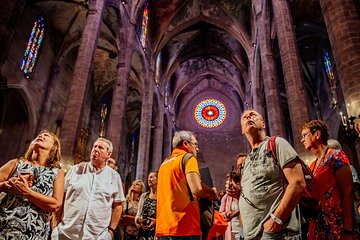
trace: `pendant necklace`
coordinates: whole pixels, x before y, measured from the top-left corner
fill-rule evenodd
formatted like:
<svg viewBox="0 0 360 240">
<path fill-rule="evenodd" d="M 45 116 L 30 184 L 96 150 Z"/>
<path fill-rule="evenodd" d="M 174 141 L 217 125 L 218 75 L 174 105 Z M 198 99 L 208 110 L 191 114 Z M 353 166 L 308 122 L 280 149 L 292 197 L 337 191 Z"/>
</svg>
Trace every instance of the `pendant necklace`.
<svg viewBox="0 0 360 240">
<path fill-rule="evenodd" d="M 326 157 L 327 153 L 329 148 L 326 148 L 326 149 L 317 167 L 318 158 L 317 158 L 315 163 L 314 168 L 312 171 L 313 175 L 315 176 L 319 168 L 323 162 L 325 157 Z"/>
</svg>

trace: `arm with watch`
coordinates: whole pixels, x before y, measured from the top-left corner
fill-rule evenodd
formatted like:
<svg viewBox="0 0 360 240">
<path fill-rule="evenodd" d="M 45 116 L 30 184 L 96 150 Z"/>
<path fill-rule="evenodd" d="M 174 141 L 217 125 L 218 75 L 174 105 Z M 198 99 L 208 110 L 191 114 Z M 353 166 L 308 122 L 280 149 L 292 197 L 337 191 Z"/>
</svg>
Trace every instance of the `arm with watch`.
<svg viewBox="0 0 360 240">
<path fill-rule="evenodd" d="M 270 218 L 263 224 L 263 230 L 266 232 L 277 232 L 281 231 L 283 222 L 287 220 L 296 206 L 299 202 L 302 195 L 305 189 L 306 185 L 300 161 L 297 157 L 296 159 L 288 163 L 284 166 L 283 171 L 285 177 L 288 183 L 287 187 L 285 188 L 285 192 L 278 207 L 270 214 Z"/>
<path fill-rule="evenodd" d="M 115 234 L 115 230 L 120 220 L 122 212 L 122 202 L 114 202 L 113 205 L 112 209 L 112 213 L 110 223 L 108 227 L 108 230 L 112 238 L 113 238 Z"/>
</svg>

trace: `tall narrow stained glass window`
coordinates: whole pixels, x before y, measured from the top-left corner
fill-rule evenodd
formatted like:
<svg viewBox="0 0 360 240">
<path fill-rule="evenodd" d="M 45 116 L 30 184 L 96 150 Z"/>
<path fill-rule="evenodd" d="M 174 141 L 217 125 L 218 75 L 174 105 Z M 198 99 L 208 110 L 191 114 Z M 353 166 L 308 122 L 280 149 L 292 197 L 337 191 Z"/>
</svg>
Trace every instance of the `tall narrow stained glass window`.
<svg viewBox="0 0 360 240">
<path fill-rule="evenodd" d="M 325 49 L 324 52 L 324 66 L 329 82 L 329 89 L 332 99 L 331 106 L 334 110 L 337 106 L 337 100 L 336 87 L 337 83 L 334 74 L 333 69 L 333 65 L 331 62 L 328 52 Z"/>
<path fill-rule="evenodd" d="M 155 80 L 156 84 L 159 84 L 160 73 L 161 57 L 161 52 L 160 52 L 157 57 L 156 61 Z"/>
<path fill-rule="evenodd" d="M 141 28 L 141 33 L 140 40 L 143 48 L 146 48 L 146 39 L 148 31 L 148 27 L 149 13 L 149 3 L 147 0 L 144 5 L 144 8 L 142 21 Z"/>
<path fill-rule="evenodd" d="M 28 78 L 32 73 L 39 56 L 39 52 L 42 45 L 43 40 L 45 31 L 45 26 L 44 19 L 41 15 L 34 23 L 26 48 L 24 55 L 21 62 L 20 68 L 24 73 Z"/>
</svg>

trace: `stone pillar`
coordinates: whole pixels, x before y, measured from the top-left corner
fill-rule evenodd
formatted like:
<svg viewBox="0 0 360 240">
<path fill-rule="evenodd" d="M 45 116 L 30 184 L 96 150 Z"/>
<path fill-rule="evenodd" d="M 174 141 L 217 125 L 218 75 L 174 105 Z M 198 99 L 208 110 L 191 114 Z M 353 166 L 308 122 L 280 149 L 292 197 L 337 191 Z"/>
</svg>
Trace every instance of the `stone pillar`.
<svg viewBox="0 0 360 240">
<path fill-rule="evenodd" d="M 257 111 L 262 115 L 264 115 L 264 110 L 262 104 L 261 96 L 260 91 L 261 87 L 260 86 L 260 79 L 261 75 L 260 68 L 260 60 L 259 47 L 255 46 L 253 51 L 253 55 L 250 64 L 250 84 L 249 89 L 250 87 L 251 98 L 250 107 L 251 107 Z M 245 108 L 246 110 L 246 106 L 244 106 Z"/>
<path fill-rule="evenodd" d="M 164 120 L 164 125 L 163 125 L 165 129 L 164 133 L 163 146 L 164 152 L 163 150 L 163 155 L 164 159 L 163 160 L 169 156 L 170 156 L 172 147 L 172 131 L 173 125 L 172 121 L 171 116 L 169 113 L 165 113 L 167 117 Z M 166 129 L 165 127 L 166 124 Z"/>
<path fill-rule="evenodd" d="M 12 1 L 7 1 L 5 5 L 3 3 L 1 7 L 7 9 L 3 12 L 9 13 L 11 13 L 10 14 L 6 16 L 2 15 L 2 22 L 6 22 L 6 24 L 1 28 L 0 29 L 0 77 L 1 75 L 2 69 L 7 57 L 8 52 L 10 48 L 17 25 L 18 26 L 19 22 L 23 15 L 23 12 L 26 2 L 25 0 L 16 0 Z M 24 47 L 23 51 L 25 51 L 25 45 L 22 47 Z M 29 37 L 31 32 L 30 28 L 29 33 Z M 5 19 L 3 19 L 7 17 L 9 18 Z"/>
<path fill-rule="evenodd" d="M 344 94 L 345 102 L 350 104 L 351 115 L 356 116 L 360 115 L 360 86 L 359 88 L 360 77 L 360 17 L 357 12 L 354 0 L 320 0 L 320 2 L 331 45 L 334 58 L 337 68 L 337 72 L 339 76 L 342 90 Z"/>
<path fill-rule="evenodd" d="M 109 120 L 107 131 L 108 138 L 112 141 L 114 148 L 112 155 L 113 159 L 119 159 L 121 151 L 121 138 L 124 131 L 123 131 L 125 120 L 126 103 L 128 91 L 128 85 L 130 76 L 132 55 L 133 49 L 133 43 L 135 35 L 135 25 L 129 24 L 128 38 L 126 39 L 124 44 L 125 46 L 120 53 L 118 57 L 119 58 L 119 62 L 117 66 L 117 78 L 115 83 Z M 118 39 L 120 43 L 122 39 Z"/>
<path fill-rule="evenodd" d="M 272 7 L 274 14 L 280 51 L 283 69 L 287 95 L 290 114 L 293 138 L 293 145 L 300 157 L 304 157 L 306 155 L 306 151 L 303 145 L 300 141 L 300 129 L 304 123 L 310 120 L 309 111 L 307 104 L 307 95 L 305 89 L 304 82 L 297 45 L 292 19 L 289 3 L 287 0 L 272 0 Z"/>
<path fill-rule="evenodd" d="M 49 115 L 53 97 L 54 97 L 55 87 L 55 85 L 57 81 L 57 77 L 59 73 L 59 66 L 57 65 L 52 65 L 50 75 L 48 81 L 46 90 L 43 102 L 43 107 L 42 105 L 37 131 L 38 132 L 45 128 L 47 129 L 54 130 L 50 127 L 54 124 L 51 122 L 49 122 Z M 58 120 L 58 119 L 54 119 L 54 121 Z"/>
<path fill-rule="evenodd" d="M 61 130 L 61 135 L 63 154 L 66 157 L 73 157 L 75 149 L 76 139 L 81 128 L 81 123 L 83 112 L 84 101 L 85 101 L 91 75 L 92 68 L 95 50 L 97 46 L 103 14 L 105 7 L 106 0 L 90 0 L 88 14 L 85 27 L 82 36 L 75 65 L 71 88 L 68 98 Z"/>
<path fill-rule="evenodd" d="M 163 153 L 163 144 L 164 124 L 168 124 L 164 122 L 164 102 L 161 101 L 164 98 L 162 98 L 159 103 L 158 105 L 159 107 L 156 118 L 155 122 L 154 141 L 153 152 L 153 156 L 152 169 L 155 170 L 159 169 L 160 166 L 163 160 L 162 151 Z"/>
<path fill-rule="evenodd" d="M 266 103 L 267 107 L 267 112 L 270 135 L 274 135 L 281 136 L 286 138 L 286 133 L 285 128 L 284 117 L 283 112 L 281 106 L 279 83 L 276 68 L 273 52 L 272 45 L 271 33 L 270 10 L 269 6 L 270 2 L 264 1 L 256 0 L 254 5 L 256 10 L 256 16 L 258 28 L 260 33 L 258 36 L 259 40 L 262 71 L 262 77 L 265 90 Z"/>
<path fill-rule="evenodd" d="M 356 117 L 360 115 L 360 86 L 359 88 L 360 71 L 360 18 L 353 0 L 338 0 L 334 1 L 328 0 L 320 0 L 322 11 L 330 41 L 335 62 L 337 67 L 337 71 L 346 104 L 350 104 L 349 114 Z M 355 140 L 354 146 L 358 159 L 360 159 L 360 139 Z"/>
<path fill-rule="evenodd" d="M 137 166 L 136 171 L 136 178 L 141 180 L 146 181 L 147 177 L 149 164 L 150 146 L 151 131 L 152 117 L 153 95 L 154 81 L 154 73 L 152 67 L 150 66 L 149 76 L 145 79 L 145 89 L 144 94 L 142 98 L 142 107 L 140 127 L 139 145 L 138 154 Z"/>
</svg>

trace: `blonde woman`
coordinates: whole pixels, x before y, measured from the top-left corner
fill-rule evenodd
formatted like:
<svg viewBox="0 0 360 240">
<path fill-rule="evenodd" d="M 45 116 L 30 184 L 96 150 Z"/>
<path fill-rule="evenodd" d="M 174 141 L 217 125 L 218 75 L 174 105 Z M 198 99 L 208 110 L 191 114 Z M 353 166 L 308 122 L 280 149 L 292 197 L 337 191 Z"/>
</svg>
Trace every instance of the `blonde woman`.
<svg viewBox="0 0 360 240">
<path fill-rule="evenodd" d="M 61 153 L 59 140 L 54 134 L 46 130 L 42 130 L 38 135 L 31 143 L 24 157 L 17 159 L 11 160 L 0 168 L 0 192 L 7 192 L 5 198 L 1 201 L 0 208 L 0 233 L 1 239 L 22 239 L 37 240 L 48 239 L 50 232 L 50 225 L 51 213 L 59 209 L 62 205 L 64 190 L 64 174 L 60 167 Z"/>
<path fill-rule="evenodd" d="M 135 221 L 138 226 L 140 227 L 140 231 L 138 235 L 138 239 L 143 240 L 151 240 L 155 239 L 155 232 L 156 216 L 157 194 L 156 196 L 157 190 L 157 185 L 158 171 L 151 171 L 148 176 L 148 185 L 151 191 L 142 194 L 140 200 L 139 206 Z"/>
<path fill-rule="evenodd" d="M 121 217 L 120 224 L 121 239 L 124 240 L 132 240 L 137 239 L 137 237 L 139 230 L 135 223 L 135 217 L 137 213 L 138 209 L 139 201 L 141 195 L 145 190 L 145 186 L 142 180 L 135 180 L 132 184 L 128 191 L 126 198 L 125 204 L 123 209 L 123 213 Z"/>
</svg>

